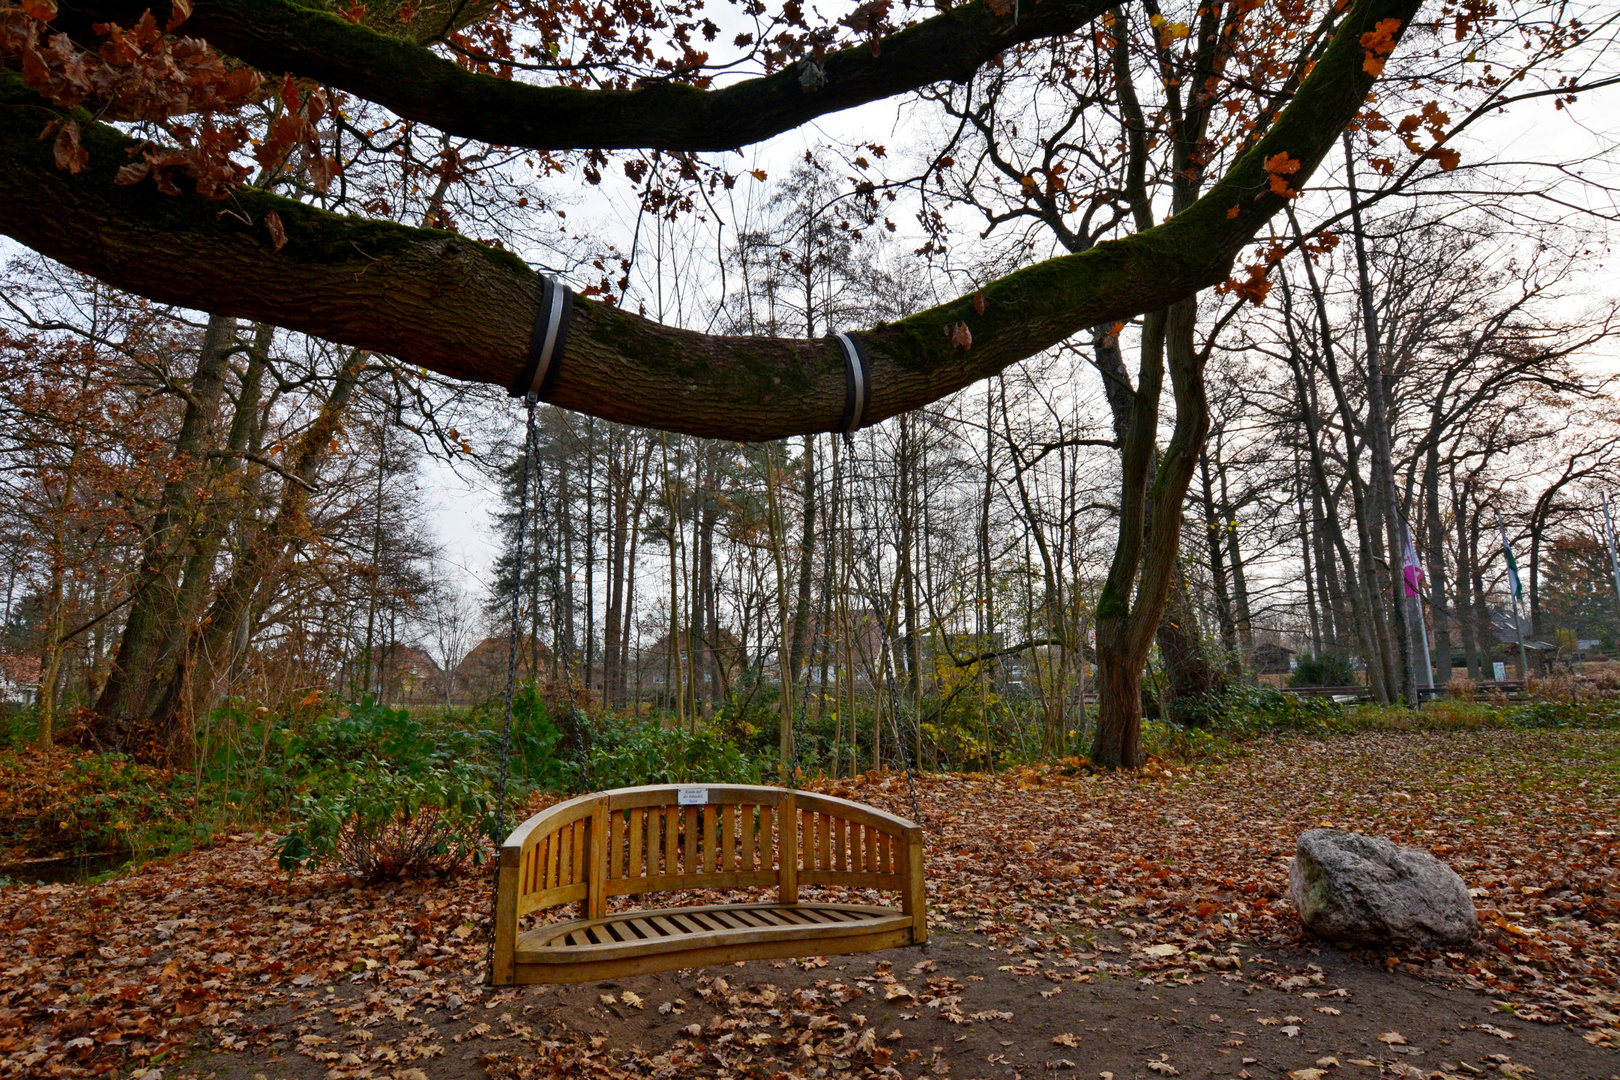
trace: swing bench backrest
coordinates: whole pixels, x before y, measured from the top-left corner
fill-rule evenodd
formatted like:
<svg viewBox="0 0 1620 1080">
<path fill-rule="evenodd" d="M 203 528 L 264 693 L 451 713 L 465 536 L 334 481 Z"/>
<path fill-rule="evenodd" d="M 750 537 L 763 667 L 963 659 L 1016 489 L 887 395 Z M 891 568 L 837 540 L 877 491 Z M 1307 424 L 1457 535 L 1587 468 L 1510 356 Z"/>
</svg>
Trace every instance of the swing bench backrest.
<svg viewBox="0 0 1620 1080">
<path fill-rule="evenodd" d="M 912 822 L 836 797 L 766 786 L 665 786 L 620 789 L 581 796 L 551 807 L 515 828 L 502 846 L 499 865 L 494 982 L 581 981 L 552 967 L 576 957 L 594 972 L 609 971 L 594 960 L 635 957 L 640 940 L 622 927 L 629 915 L 608 916 L 610 898 L 695 890 L 772 890 L 770 904 L 668 909 L 664 914 L 682 913 L 678 933 L 704 939 L 703 963 L 723 962 L 716 948 L 753 943 L 754 949 L 731 949 L 739 955 L 802 955 L 865 949 L 824 946 L 849 944 L 847 934 L 835 941 L 808 941 L 800 952 L 784 951 L 777 921 L 814 920 L 825 910 L 829 921 L 856 920 L 861 912 L 884 914 L 885 944 L 867 944 L 874 948 L 923 943 L 926 933 L 921 829 Z M 851 888 L 899 894 L 900 910 L 844 905 L 800 905 L 799 890 L 805 887 Z M 693 966 L 671 940 L 653 939 L 629 971 L 668 970 L 673 966 Z M 554 924 L 520 935 L 520 921 L 529 914 L 578 903 L 578 932 L 571 937 Z M 676 925 L 653 908 L 644 910 L 651 921 L 631 920 L 638 927 Z M 775 943 L 772 951 L 760 951 L 765 938 Z M 758 922 L 760 933 L 744 932 Z"/>
</svg>

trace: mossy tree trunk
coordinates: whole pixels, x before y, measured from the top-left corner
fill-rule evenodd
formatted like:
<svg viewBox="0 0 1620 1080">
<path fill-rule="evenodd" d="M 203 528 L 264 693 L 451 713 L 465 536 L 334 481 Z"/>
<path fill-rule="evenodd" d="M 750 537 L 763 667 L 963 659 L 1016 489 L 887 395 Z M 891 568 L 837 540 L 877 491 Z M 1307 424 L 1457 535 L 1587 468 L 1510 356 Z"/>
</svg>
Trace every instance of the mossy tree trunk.
<svg viewBox="0 0 1620 1080">
<path fill-rule="evenodd" d="M 1091 757 L 1109 767 L 1132 768 L 1142 765 L 1140 676 L 1162 619 L 1178 564 L 1179 539 L 1186 496 L 1210 423 L 1204 380 L 1204 355 L 1192 346 L 1197 298 L 1191 298 L 1147 317 L 1143 330 L 1142 365 L 1123 454 L 1119 526 L 1113 559 L 1098 601 L 1097 628 L 1099 714 Z M 1155 462 L 1158 409 L 1166 369 L 1170 377 L 1176 417 L 1171 439 Z"/>
<path fill-rule="evenodd" d="M 209 463 L 210 452 L 218 449 L 215 431 L 219 407 L 230 371 L 230 356 L 236 329 L 236 319 L 214 315 L 207 322 L 194 373 L 186 392 L 186 407 L 166 469 L 169 478 L 162 492 L 160 506 L 142 543 L 142 559 L 128 614 L 111 669 L 96 702 L 90 737 L 98 748 L 120 751 L 137 748 L 134 744 L 156 741 L 156 733 L 146 729 L 153 688 L 164 681 L 163 663 L 172 657 L 171 641 L 183 630 L 179 606 L 180 570 L 195 552 L 189 543 L 196 537 L 199 506 L 211 487 L 219 462 Z"/>
</svg>

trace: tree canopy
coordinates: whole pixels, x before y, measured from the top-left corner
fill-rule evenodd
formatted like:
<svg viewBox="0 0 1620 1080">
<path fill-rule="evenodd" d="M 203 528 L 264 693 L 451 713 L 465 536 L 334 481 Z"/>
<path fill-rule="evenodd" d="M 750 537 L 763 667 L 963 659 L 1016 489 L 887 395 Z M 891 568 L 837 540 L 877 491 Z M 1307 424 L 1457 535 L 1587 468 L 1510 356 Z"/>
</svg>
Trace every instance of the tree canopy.
<svg viewBox="0 0 1620 1080">
<path fill-rule="evenodd" d="M 1111 19 L 1102 3 L 1049 1 L 1026 12 L 977 0 L 896 29 L 886 22 L 887 5 L 866 5 L 843 22 L 868 40 L 837 50 L 828 28 L 810 28 L 789 4 L 803 32 L 782 30 L 763 51 L 763 74 L 725 82 L 700 53 L 634 78 L 637 34 L 596 33 L 585 54 L 615 50 L 619 65 L 579 63 L 542 86 L 513 77 L 542 46 L 513 47 L 511 29 L 472 41 L 455 29 L 481 12 L 440 13 L 437 31 L 400 11 L 368 17 L 363 6 L 338 15 L 282 0 L 206 0 L 147 13 L 138 5 L 83 6 L 34 0 L 5 12 L 5 47 L 20 63 L 0 75 L 0 230 L 56 260 L 154 300 L 273 323 L 462 379 L 512 386 L 525 370 L 541 277 L 511 252 L 449 232 L 325 209 L 269 182 L 296 157 L 307 195 L 324 191 L 338 178 L 320 143 L 322 124 L 343 122 L 343 94 L 452 134 L 530 151 L 585 151 L 588 171 L 602 150 L 629 147 L 678 152 L 740 146 L 847 107 L 971 74 L 1016 45 Z M 1420 5 L 1414 0 L 1358 0 L 1326 9 L 1290 59 L 1279 58 L 1248 136 L 1197 201 L 1151 229 L 1017 269 L 945 303 L 861 332 L 871 361 L 870 423 L 924 404 L 1096 325 L 1159 309 L 1227 279 L 1240 252 L 1293 197 L 1365 106 L 1374 81 Z M 612 420 L 746 441 L 834 429 L 844 408 L 845 360 L 831 341 L 711 335 L 661 325 L 598 298 L 580 297 L 551 402 Z M 1268 15 L 1243 1 L 1214 10 L 1197 33 L 1240 37 Z M 685 8 L 670 34 L 712 36 L 719 28 Z M 1167 44 L 1191 33 L 1152 11 Z M 251 102 L 270 104 L 262 126 L 242 116 Z M 261 167 L 255 181 L 240 160 L 250 144 Z M 637 16 L 669 28 L 670 12 Z M 1459 32 L 1481 12 L 1456 12 Z"/>
</svg>

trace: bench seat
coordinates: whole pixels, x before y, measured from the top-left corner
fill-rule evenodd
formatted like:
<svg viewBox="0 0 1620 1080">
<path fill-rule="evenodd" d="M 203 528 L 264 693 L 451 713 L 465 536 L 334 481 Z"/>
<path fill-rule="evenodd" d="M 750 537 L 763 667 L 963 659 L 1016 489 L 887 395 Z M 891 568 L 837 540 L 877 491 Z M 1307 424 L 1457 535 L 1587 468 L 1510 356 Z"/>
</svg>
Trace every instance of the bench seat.
<svg viewBox="0 0 1620 1080">
<path fill-rule="evenodd" d="M 664 971 L 739 960 L 851 954 L 910 944 L 912 917 L 894 907 L 822 903 L 760 903 L 631 910 L 596 919 L 578 919 L 538 927 L 520 934 L 513 959 L 522 973 L 545 982 L 583 982 L 629 974 L 624 962 L 634 961 L 633 974 Z"/>
</svg>

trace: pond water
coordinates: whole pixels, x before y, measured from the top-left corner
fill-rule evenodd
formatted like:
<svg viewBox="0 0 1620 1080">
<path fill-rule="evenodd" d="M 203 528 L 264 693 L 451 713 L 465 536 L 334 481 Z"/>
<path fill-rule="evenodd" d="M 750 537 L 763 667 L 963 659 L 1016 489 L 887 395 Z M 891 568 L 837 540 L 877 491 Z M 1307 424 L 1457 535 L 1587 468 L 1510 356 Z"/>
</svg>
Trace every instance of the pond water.
<svg viewBox="0 0 1620 1080">
<path fill-rule="evenodd" d="M 101 853 L 89 855 L 31 861 L 11 864 L 0 864 L 0 884 L 36 884 L 81 883 L 130 863 L 136 857 L 129 853 Z"/>
</svg>

